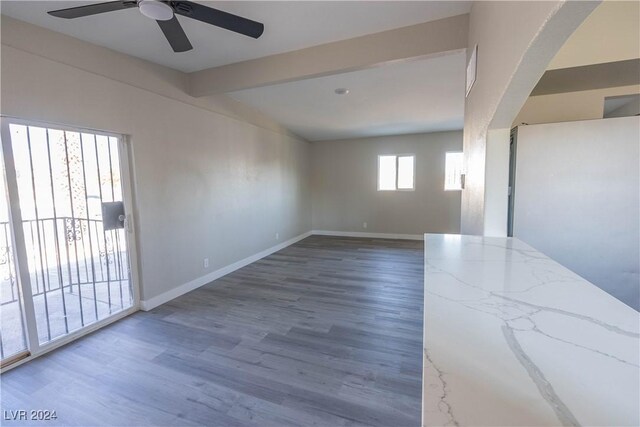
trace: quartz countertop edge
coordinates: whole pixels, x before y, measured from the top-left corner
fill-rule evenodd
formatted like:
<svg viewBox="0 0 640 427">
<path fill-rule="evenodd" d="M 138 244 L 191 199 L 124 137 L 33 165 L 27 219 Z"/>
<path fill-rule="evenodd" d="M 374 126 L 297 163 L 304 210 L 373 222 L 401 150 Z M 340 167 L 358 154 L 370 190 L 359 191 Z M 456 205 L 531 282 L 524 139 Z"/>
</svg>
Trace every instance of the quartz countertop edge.
<svg viewBox="0 0 640 427">
<path fill-rule="evenodd" d="M 638 312 L 518 239 L 508 238 L 439 234 L 425 234 L 424 328 L 423 349 L 423 426 L 507 426 L 640 425 L 640 316 Z"/>
</svg>

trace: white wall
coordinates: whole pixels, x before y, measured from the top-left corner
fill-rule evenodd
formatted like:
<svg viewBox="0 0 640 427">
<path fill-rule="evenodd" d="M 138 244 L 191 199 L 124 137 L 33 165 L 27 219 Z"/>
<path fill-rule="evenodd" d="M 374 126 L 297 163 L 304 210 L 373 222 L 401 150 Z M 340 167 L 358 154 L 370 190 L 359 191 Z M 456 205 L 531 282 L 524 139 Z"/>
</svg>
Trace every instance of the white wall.
<svg viewBox="0 0 640 427">
<path fill-rule="evenodd" d="M 510 128 L 504 129 L 492 129 L 488 131 L 486 141 L 486 162 L 484 218 L 484 224 L 483 235 L 497 237 L 507 237 L 508 198 L 509 172 L 510 137 Z"/>
<path fill-rule="evenodd" d="M 474 46 L 478 45 L 477 80 L 465 104 L 464 146 L 466 169 L 466 187 L 462 195 L 461 231 L 466 234 L 483 234 L 485 226 L 485 177 L 493 171 L 486 169 L 486 139 L 489 128 L 504 129 L 509 127 L 549 63 L 570 35 L 599 3 L 590 1 L 579 2 L 563 1 L 478 1 L 473 3 L 470 16 L 468 56 Z M 507 164 L 497 172 L 503 175 Z"/>
<path fill-rule="evenodd" d="M 634 1 L 628 1 L 608 0 L 601 3 L 589 17 L 581 24 L 557 53 L 549 65 L 548 69 L 557 69 L 632 59 L 638 58 L 640 51 L 640 2 Z"/>
<path fill-rule="evenodd" d="M 148 300 L 217 269 L 257 253 L 311 229 L 310 146 L 259 117 L 251 124 L 239 118 L 243 108 L 226 109 L 224 100 L 197 100 L 186 96 L 179 86 L 180 76 L 169 70 L 68 37 L 3 17 L 1 62 L 1 113 L 6 115 L 110 131 L 130 135 L 135 173 L 137 205 L 136 220 L 141 255 L 142 299 Z M 209 269 L 202 268 L 205 256 L 211 259 Z"/>
<path fill-rule="evenodd" d="M 523 126 L 518 128 L 516 183 L 514 222 L 514 236 L 518 237 L 634 308 L 640 310 L 640 277 L 639 273 L 640 253 L 640 165 L 640 117 L 626 117 L 609 119 Z"/>
<path fill-rule="evenodd" d="M 320 141 L 312 143 L 313 185 L 313 230 L 402 234 L 443 233 L 458 233 L 460 224 L 460 191 L 444 191 L 445 153 L 449 151 L 462 151 L 462 131 L 357 139 L 341 141 Z M 377 192 L 377 172 L 378 154 L 416 154 L 416 178 L 415 191 Z M 367 228 L 362 227 L 367 221 Z"/>
</svg>

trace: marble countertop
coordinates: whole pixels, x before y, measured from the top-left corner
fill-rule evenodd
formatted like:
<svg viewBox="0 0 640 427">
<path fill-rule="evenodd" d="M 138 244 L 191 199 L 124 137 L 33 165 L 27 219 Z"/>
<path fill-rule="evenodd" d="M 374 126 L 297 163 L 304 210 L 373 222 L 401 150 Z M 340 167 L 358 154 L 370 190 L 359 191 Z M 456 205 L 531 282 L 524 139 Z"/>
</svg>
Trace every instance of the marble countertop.
<svg viewBox="0 0 640 427">
<path fill-rule="evenodd" d="M 425 271 L 423 405 L 423 425 L 496 426 L 601 425 L 605 426 L 640 425 L 640 349 L 639 330 L 640 314 L 584 279 L 517 239 L 427 234 L 425 238 Z"/>
</svg>

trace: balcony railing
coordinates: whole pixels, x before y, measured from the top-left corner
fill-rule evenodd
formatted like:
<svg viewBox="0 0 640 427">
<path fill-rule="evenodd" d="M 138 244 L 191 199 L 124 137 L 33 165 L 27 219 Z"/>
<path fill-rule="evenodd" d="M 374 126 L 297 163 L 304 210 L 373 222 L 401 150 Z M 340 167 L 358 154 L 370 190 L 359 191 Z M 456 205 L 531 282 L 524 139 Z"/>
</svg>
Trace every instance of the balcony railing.
<svg viewBox="0 0 640 427">
<path fill-rule="evenodd" d="M 33 297 L 62 288 L 65 292 L 72 293 L 77 286 L 103 282 L 120 282 L 128 279 L 128 263 L 125 244 L 116 232 L 104 231 L 102 220 L 65 217 L 24 220 L 23 223 Z M 19 295 L 12 252 L 10 228 L 9 222 L 0 222 L 0 278 L 2 286 L 0 288 L 0 306 L 18 301 Z"/>
</svg>

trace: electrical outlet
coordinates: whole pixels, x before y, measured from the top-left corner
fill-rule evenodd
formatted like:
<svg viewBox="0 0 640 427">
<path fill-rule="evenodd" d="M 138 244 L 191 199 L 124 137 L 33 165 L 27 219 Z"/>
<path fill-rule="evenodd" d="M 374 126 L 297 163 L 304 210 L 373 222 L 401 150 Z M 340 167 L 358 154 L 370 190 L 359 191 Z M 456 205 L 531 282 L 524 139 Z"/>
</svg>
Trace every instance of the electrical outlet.
<svg viewBox="0 0 640 427">
<path fill-rule="evenodd" d="M 207 269 L 209 266 L 209 258 L 204 258 L 203 261 L 203 268 Z"/>
<path fill-rule="evenodd" d="M 363 222 L 363 228 L 366 229 L 368 225 L 367 226 L 367 222 Z"/>
<path fill-rule="evenodd" d="M 275 233 L 275 239 L 278 240 L 279 240 L 279 233 Z"/>
</svg>

